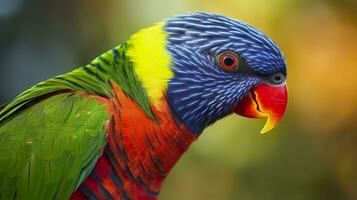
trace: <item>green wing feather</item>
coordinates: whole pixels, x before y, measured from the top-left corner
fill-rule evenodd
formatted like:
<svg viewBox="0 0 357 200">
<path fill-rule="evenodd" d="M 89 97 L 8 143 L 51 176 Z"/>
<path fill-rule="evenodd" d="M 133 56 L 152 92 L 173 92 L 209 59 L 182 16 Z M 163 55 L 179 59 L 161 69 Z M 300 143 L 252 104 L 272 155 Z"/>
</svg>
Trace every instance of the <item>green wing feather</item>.
<svg viewBox="0 0 357 200">
<path fill-rule="evenodd" d="M 145 91 L 133 70 L 132 63 L 126 55 L 127 44 L 123 44 L 101 55 L 90 64 L 63 75 L 48 80 L 38 84 L 21 94 L 13 101 L 4 107 L 0 108 L 0 200 L 19 199 L 34 200 L 67 199 L 83 181 L 92 170 L 101 154 L 100 150 L 105 147 L 106 142 L 105 133 L 106 135 L 105 124 L 110 118 L 105 105 L 97 101 L 94 96 L 110 99 L 114 96 L 113 92 L 112 83 L 116 84 L 128 95 L 132 97 L 149 117 L 155 119 Z"/>
<path fill-rule="evenodd" d="M 95 98 L 89 98 L 82 95 L 71 93 L 64 93 L 55 95 L 39 102 L 9 118 L 6 122 L 0 125 L 0 199 L 34 199 L 38 200 L 57 199 L 68 199 L 73 191 L 76 189 L 86 176 L 93 168 L 103 149 L 106 143 L 105 136 L 105 124 L 109 117 L 106 111 L 106 107 L 98 102 Z"/>
</svg>

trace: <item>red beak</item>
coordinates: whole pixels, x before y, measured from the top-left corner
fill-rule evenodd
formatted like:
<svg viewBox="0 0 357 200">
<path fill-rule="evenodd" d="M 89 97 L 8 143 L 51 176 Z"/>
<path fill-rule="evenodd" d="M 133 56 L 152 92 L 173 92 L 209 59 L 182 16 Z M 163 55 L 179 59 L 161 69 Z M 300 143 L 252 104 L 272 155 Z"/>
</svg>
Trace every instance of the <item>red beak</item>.
<svg viewBox="0 0 357 200">
<path fill-rule="evenodd" d="M 259 118 L 268 117 L 267 121 L 264 127 L 261 131 L 261 133 L 265 133 L 269 131 L 276 126 L 281 119 L 285 112 L 287 105 L 288 94 L 287 91 L 287 87 L 285 83 L 281 85 L 277 86 L 273 86 L 266 83 L 262 83 L 251 90 L 246 97 L 243 98 L 239 103 L 233 110 L 236 113 L 243 116 L 251 118 Z"/>
</svg>

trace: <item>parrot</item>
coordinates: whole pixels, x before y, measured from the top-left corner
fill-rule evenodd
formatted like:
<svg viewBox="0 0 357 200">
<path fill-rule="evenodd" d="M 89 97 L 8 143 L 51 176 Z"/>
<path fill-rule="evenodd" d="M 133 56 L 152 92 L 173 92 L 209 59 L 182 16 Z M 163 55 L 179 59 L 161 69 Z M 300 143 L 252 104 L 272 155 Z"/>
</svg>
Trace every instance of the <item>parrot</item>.
<svg viewBox="0 0 357 200">
<path fill-rule="evenodd" d="M 250 118 L 267 118 L 261 133 L 266 133 L 278 124 L 286 110 L 288 97 L 286 80 L 287 70 L 285 57 L 275 42 L 259 30 L 244 22 L 218 14 L 202 12 L 194 12 L 173 17 L 139 30 L 122 43 L 99 56 L 89 63 L 65 74 L 59 75 L 34 85 L 20 94 L 7 104 L 0 108 L 0 200 L 16 199 L 23 200 L 153 200 L 157 199 L 165 179 L 175 164 L 207 127 L 228 115 L 235 114 Z"/>
</svg>

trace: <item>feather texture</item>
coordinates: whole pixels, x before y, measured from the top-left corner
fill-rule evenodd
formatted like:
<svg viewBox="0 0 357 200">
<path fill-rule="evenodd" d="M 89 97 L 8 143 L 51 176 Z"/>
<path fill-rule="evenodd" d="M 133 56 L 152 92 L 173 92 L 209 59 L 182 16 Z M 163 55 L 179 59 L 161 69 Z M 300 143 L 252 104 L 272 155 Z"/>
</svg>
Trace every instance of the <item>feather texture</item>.
<svg viewBox="0 0 357 200">
<path fill-rule="evenodd" d="M 90 64 L 63 75 L 52 78 L 40 83 L 25 91 L 4 107 L 0 107 L 0 200 L 16 199 L 45 200 L 49 199 L 94 200 L 119 199 L 140 199 L 153 200 L 157 198 L 163 181 L 176 162 L 205 128 L 219 119 L 228 115 L 244 96 L 259 83 L 265 81 L 275 73 L 286 75 L 286 66 L 284 57 L 274 42 L 257 30 L 247 24 L 214 14 L 197 13 L 177 17 L 138 32 L 126 42 L 94 59 Z M 224 71 L 217 62 L 217 57 L 223 52 L 235 52 L 239 59 L 239 65 L 235 71 Z"/>
<path fill-rule="evenodd" d="M 35 103 L 30 107 L 17 112 L 0 125 L 0 199 L 44 199 L 67 199 L 91 171 L 100 155 L 106 143 L 105 136 L 105 124 L 108 119 L 108 115 L 105 108 L 96 98 L 87 96 L 83 94 L 71 93 L 61 93 L 47 98 Z"/>
</svg>

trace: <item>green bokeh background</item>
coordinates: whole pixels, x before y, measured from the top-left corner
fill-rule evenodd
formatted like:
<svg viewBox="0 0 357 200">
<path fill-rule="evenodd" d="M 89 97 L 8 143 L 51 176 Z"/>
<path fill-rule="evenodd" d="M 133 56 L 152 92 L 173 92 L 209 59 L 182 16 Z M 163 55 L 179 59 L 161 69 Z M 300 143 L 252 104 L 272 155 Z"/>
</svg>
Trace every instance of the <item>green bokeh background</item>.
<svg viewBox="0 0 357 200">
<path fill-rule="evenodd" d="M 245 21 L 266 33 L 278 44 L 286 56 L 289 70 L 288 81 L 290 98 L 287 113 L 279 125 L 267 135 L 260 135 L 259 131 L 264 126 L 264 120 L 254 120 L 233 116 L 227 117 L 206 130 L 201 137 L 178 163 L 164 184 L 160 200 L 233 200 L 237 199 L 252 200 L 357 200 L 357 92 L 356 88 L 357 56 L 357 0 L 289 0 L 206 0 L 169 0 L 88 0 L 66 1 L 44 0 L 0 0 L 0 103 L 8 102 L 21 91 L 38 82 L 58 74 L 64 73 L 87 63 L 93 58 L 124 41 L 133 33 L 158 21 L 178 14 L 196 11 L 214 12 Z"/>
</svg>

